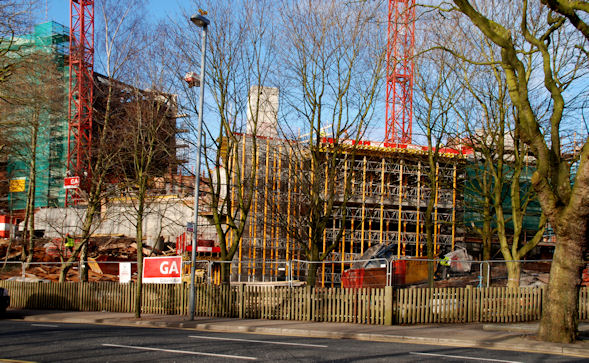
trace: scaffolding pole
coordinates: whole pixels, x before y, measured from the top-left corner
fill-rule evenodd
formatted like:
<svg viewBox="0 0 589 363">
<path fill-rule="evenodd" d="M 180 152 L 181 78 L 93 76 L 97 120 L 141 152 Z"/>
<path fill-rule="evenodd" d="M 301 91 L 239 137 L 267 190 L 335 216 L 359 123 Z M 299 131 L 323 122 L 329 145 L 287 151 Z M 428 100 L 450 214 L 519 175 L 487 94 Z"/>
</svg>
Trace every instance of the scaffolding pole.
<svg viewBox="0 0 589 363">
<path fill-rule="evenodd" d="M 245 164 L 246 142 L 246 138 L 244 135 L 242 138 L 242 151 L 241 170 L 240 174 L 241 176 L 240 189 L 242 202 L 246 196 L 244 196 L 245 188 L 244 190 L 245 178 Z M 243 255 L 242 257 L 243 241 L 243 235 L 239 242 L 239 246 L 238 259 L 239 260 L 238 271 L 239 276 L 241 277 L 242 271 L 242 263 Z"/>
<path fill-rule="evenodd" d="M 253 270 L 251 270 L 253 278 L 255 281 L 256 267 L 256 253 L 257 231 L 257 224 L 256 222 L 257 218 L 259 197 L 257 192 L 259 183 L 258 182 L 259 180 L 258 169 L 255 173 L 255 189 L 256 193 L 254 197 L 254 214 L 252 220 L 253 236 L 253 240 L 250 246 L 250 252 L 252 250 Z M 256 152 L 255 159 L 256 157 L 256 168 L 260 167 L 259 166 L 259 152 Z"/>
<path fill-rule="evenodd" d="M 434 202 L 435 207 L 434 212 L 434 255 L 438 254 L 437 253 L 438 246 L 437 246 L 438 216 L 438 211 L 439 179 L 439 164 L 440 163 L 436 162 L 435 179 L 435 198 Z"/>
<path fill-rule="evenodd" d="M 286 261 L 290 261 L 289 256 L 290 258 L 289 252 L 290 252 L 289 248 L 290 244 L 290 233 L 291 211 L 291 192 L 292 186 L 291 182 L 292 174 L 292 149 L 289 149 L 289 159 L 288 163 L 289 167 L 288 172 L 288 179 L 287 184 L 288 188 L 287 207 L 287 215 L 286 238 Z M 287 270 L 289 267 L 287 264 Z"/>
<path fill-rule="evenodd" d="M 269 139 L 266 139 L 266 150 L 265 171 L 264 200 L 263 229 L 262 252 L 262 279 L 264 279 L 266 267 L 266 252 L 267 230 L 267 222 L 268 200 L 268 193 L 269 171 L 269 155 L 270 157 L 269 148 Z"/>
<path fill-rule="evenodd" d="M 278 178 L 276 182 L 277 188 L 276 194 L 278 203 L 274 203 L 280 205 L 281 198 L 282 174 L 282 146 L 280 146 L 278 150 L 278 168 L 275 173 Z M 280 207 L 277 207 L 275 211 L 274 225 L 274 229 L 275 255 L 276 256 L 275 260 L 279 260 L 279 229 L 276 221 L 277 221 L 279 217 L 278 215 L 280 211 Z M 278 264 L 274 264 L 275 276 L 278 277 Z"/>
<path fill-rule="evenodd" d="M 366 169 L 367 159 L 364 155 L 363 162 L 362 187 L 362 205 L 361 228 L 361 254 L 365 253 L 364 252 L 365 229 L 365 206 L 366 202 L 365 198 L 366 176 Z"/>
<path fill-rule="evenodd" d="M 398 241 L 397 252 L 399 259 L 401 255 L 401 235 L 402 229 L 401 231 L 402 217 L 402 198 L 403 184 L 402 186 L 403 178 L 403 160 L 400 160 L 399 167 L 399 188 L 398 195 L 399 193 L 398 202 L 399 203 L 398 210 Z"/>
<path fill-rule="evenodd" d="M 456 220 L 456 194 L 457 182 L 456 183 L 457 176 L 457 168 L 456 164 L 454 164 L 453 169 L 453 198 L 452 219 L 452 251 L 454 250 L 455 244 L 455 240 Z"/>
<path fill-rule="evenodd" d="M 328 164 L 326 161 L 325 166 L 325 172 L 324 193 L 324 219 L 327 212 L 327 203 L 328 183 L 328 177 L 327 179 L 328 172 Z M 323 254 L 325 254 L 326 250 L 326 228 L 324 228 L 323 231 Z M 322 282 L 321 286 L 325 288 L 325 268 L 326 268 L 325 264 L 322 264 Z"/>
<path fill-rule="evenodd" d="M 380 238 L 379 243 L 382 244 L 383 242 L 383 227 L 384 207 L 384 195 L 385 195 L 384 191 L 385 169 L 385 160 L 386 159 L 382 158 L 381 167 L 381 185 L 380 192 L 381 196 L 380 201 Z"/>
<path fill-rule="evenodd" d="M 420 244 L 420 225 L 421 203 L 421 161 L 418 161 L 417 184 L 417 212 L 416 219 L 417 217 L 416 226 L 416 255 L 417 257 L 421 256 L 420 249 L 419 250 Z"/>
</svg>

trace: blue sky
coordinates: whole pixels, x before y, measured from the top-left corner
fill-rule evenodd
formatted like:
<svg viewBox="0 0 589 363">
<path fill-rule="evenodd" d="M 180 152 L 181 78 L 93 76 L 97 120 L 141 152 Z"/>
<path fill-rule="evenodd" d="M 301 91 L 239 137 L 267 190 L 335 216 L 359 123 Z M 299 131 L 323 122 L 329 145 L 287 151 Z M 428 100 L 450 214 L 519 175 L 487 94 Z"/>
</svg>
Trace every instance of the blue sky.
<svg viewBox="0 0 589 363">
<path fill-rule="evenodd" d="M 38 0 L 41 4 L 39 5 L 40 9 L 38 19 L 36 22 L 55 21 L 65 26 L 69 26 L 69 0 Z M 179 0 L 143 0 L 147 5 L 146 7 L 150 14 L 157 19 L 166 17 L 166 16 L 178 14 L 179 12 L 180 2 L 184 6 L 188 6 L 190 2 Z"/>
</svg>

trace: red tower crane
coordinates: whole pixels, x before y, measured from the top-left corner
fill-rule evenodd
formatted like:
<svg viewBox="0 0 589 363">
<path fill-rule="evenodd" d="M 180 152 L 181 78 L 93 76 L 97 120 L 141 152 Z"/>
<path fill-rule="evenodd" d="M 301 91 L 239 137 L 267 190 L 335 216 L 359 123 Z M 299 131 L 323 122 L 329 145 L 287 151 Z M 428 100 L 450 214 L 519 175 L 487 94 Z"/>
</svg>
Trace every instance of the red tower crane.
<svg viewBox="0 0 589 363">
<path fill-rule="evenodd" d="M 94 0 L 70 0 L 70 33 L 69 56 L 69 90 L 68 129 L 68 142 L 66 172 L 66 177 L 79 177 L 81 181 L 80 187 L 87 185 L 87 180 L 90 175 L 91 140 L 92 136 L 93 86 L 94 46 Z M 65 202 L 66 206 L 78 203 L 79 189 L 66 189 L 66 197 Z"/>
<path fill-rule="evenodd" d="M 410 144 L 412 140 L 413 90 L 413 75 L 414 65 L 413 61 L 415 38 L 415 0 L 389 0 L 388 21 L 387 62 L 386 85 L 386 114 L 385 145 L 398 144 Z"/>
</svg>

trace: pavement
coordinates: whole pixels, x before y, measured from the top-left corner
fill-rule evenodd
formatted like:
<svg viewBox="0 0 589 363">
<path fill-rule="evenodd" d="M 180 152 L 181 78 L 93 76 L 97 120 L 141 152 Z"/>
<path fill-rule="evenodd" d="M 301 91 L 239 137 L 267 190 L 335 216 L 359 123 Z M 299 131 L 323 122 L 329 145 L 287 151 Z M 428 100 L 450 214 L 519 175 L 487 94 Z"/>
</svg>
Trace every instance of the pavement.
<svg viewBox="0 0 589 363">
<path fill-rule="evenodd" d="M 337 339 L 349 339 L 384 342 L 398 342 L 460 347 L 470 347 L 572 356 L 577 357 L 589 357 L 589 323 L 583 323 L 579 325 L 580 336 L 578 341 L 572 344 L 562 344 L 542 342 L 535 337 L 539 323 L 468 324 L 393 325 L 389 326 L 343 323 L 303 322 L 297 321 L 196 317 L 192 321 L 186 316 L 144 314 L 139 320 L 129 313 L 97 312 L 75 312 L 40 310 L 8 310 L 4 318 L 37 322 L 99 324 L 110 325 L 189 329 L 205 331 L 266 334 L 271 335 L 298 336 Z"/>
</svg>

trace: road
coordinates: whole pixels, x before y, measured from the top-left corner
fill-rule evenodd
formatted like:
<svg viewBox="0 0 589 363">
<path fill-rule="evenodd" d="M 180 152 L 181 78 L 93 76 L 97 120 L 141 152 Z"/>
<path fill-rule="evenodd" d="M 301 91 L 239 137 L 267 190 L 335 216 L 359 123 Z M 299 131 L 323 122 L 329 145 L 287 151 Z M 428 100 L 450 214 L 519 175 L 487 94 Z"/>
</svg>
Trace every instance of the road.
<svg viewBox="0 0 589 363">
<path fill-rule="evenodd" d="M 14 320 L 0 320 L 0 359 L 43 362 L 135 362 L 139 361 L 182 362 L 197 361 L 201 362 L 248 361 L 273 362 L 282 360 L 296 362 L 330 362 L 334 361 L 365 362 L 539 362 L 545 361 L 558 362 L 585 361 L 581 358 L 521 352 L 397 343 L 385 343 L 342 339 L 338 340 L 313 338 L 227 333 L 218 333 L 189 330 L 78 324 L 48 323 L 37 323 Z"/>
</svg>

